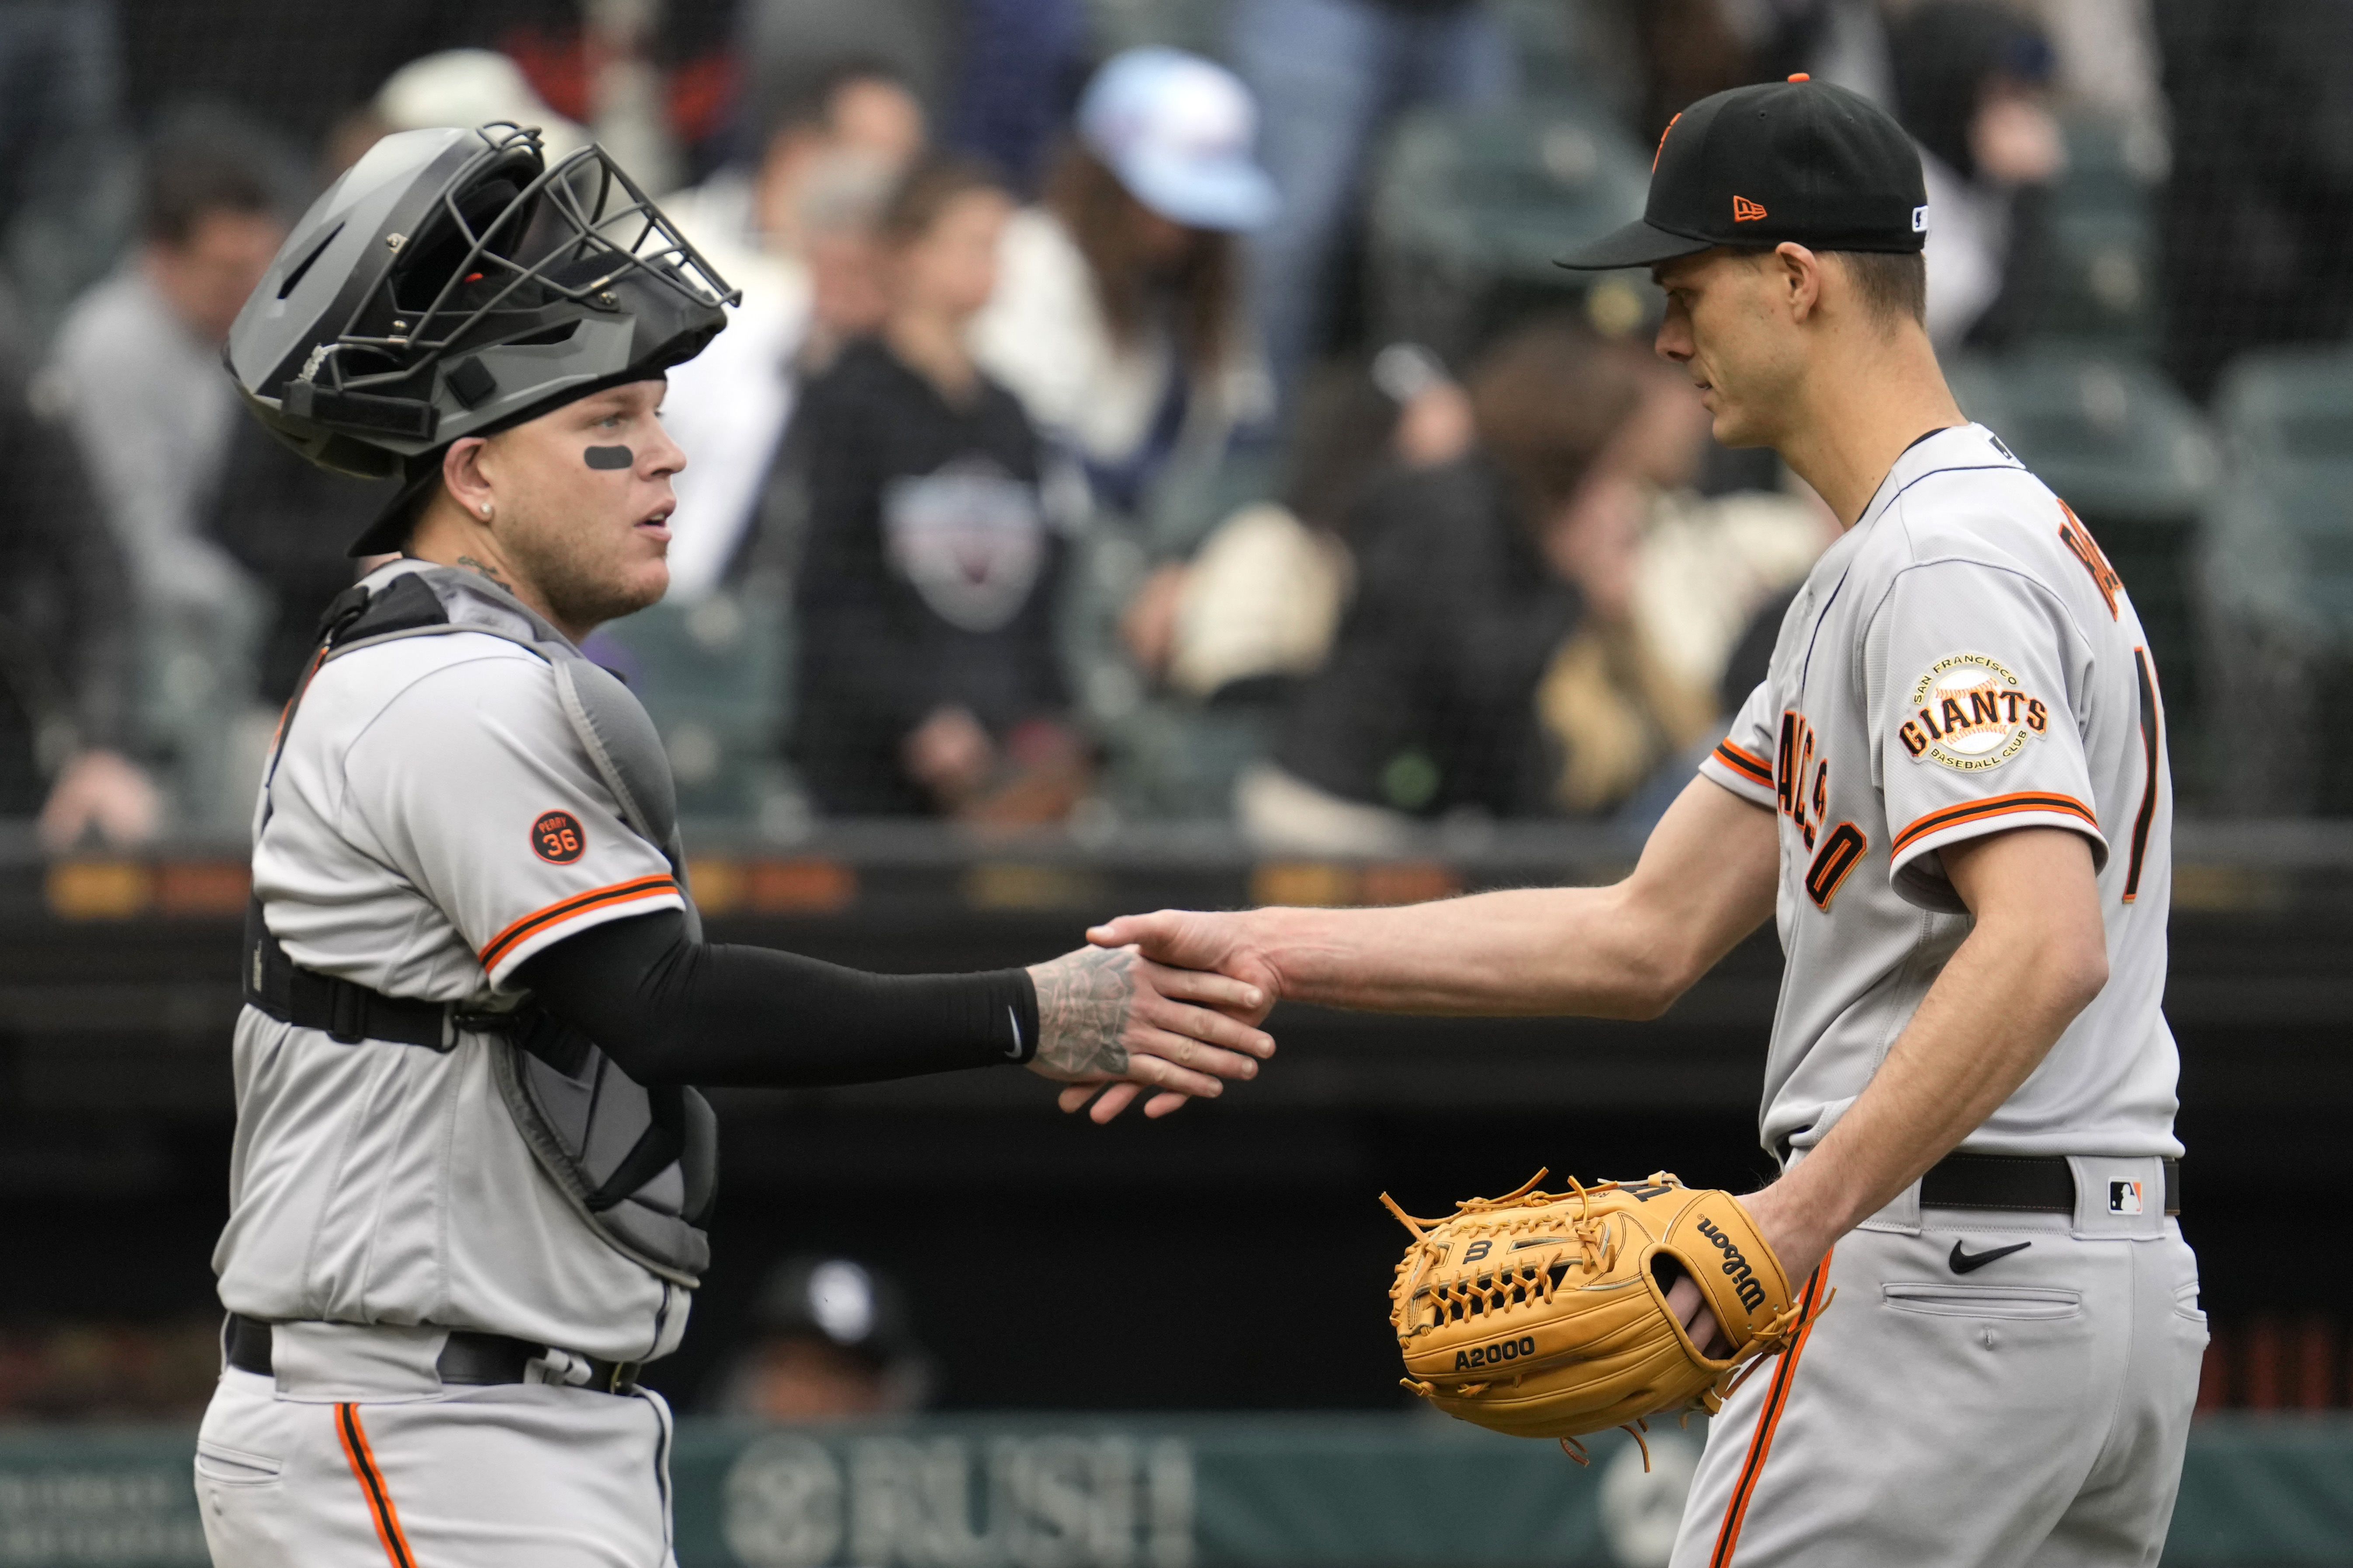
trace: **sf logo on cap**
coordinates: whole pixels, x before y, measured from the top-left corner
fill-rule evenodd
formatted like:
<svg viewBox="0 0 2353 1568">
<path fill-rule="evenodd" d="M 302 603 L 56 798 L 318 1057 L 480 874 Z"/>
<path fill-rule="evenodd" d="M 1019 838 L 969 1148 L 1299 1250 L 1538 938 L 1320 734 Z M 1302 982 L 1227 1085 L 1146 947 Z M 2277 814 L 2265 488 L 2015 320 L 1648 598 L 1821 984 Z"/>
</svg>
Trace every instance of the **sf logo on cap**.
<svg viewBox="0 0 2353 1568">
<path fill-rule="evenodd" d="M 1762 220 L 1767 216 L 1767 211 L 1762 205 L 1745 197 L 1736 195 L 1733 198 L 1734 219 L 1736 223 Z"/>
</svg>

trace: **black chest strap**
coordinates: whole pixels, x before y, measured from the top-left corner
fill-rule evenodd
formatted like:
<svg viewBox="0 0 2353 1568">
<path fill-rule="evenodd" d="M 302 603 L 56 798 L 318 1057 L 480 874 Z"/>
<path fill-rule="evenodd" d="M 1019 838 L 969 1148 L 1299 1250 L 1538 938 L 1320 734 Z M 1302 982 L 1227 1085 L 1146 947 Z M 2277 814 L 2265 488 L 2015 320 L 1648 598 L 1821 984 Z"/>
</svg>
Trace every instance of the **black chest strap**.
<svg viewBox="0 0 2353 1568">
<path fill-rule="evenodd" d="M 424 1047 L 440 1053 L 453 1049 L 462 1030 L 509 1030 L 519 1021 L 516 1014 L 470 1012 L 457 1005 L 392 996 L 351 981 L 312 971 L 295 963 L 264 922 L 259 899 L 248 904 L 243 1000 L 280 1022 L 322 1030 L 343 1045 L 370 1040 Z"/>
</svg>

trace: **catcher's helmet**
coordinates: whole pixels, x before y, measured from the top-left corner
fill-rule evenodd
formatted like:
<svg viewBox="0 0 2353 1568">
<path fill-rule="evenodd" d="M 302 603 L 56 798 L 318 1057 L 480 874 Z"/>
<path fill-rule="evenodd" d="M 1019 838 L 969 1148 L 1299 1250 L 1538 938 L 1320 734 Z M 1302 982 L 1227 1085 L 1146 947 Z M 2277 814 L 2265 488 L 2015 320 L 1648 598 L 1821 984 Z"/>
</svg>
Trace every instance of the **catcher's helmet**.
<svg viewBox="0 0 2353 1568">
<path fill-rule="evenodd" d="M 726 322 L 722 306 L 741 299 L 601 149 L 591 144 L 547 166 L 538 130 L 495 123 L 477 130 L 429 129 L 387 135 L 338 180 L 297 224 L 231 330 L 224 358 L 248 405 L 272 432 L 316 465 L 364 478 L 430 477 L 426 458 L 461 437 L 497 430 L 607 385 L 649 377 L 696 354 Z"/>
</svg>

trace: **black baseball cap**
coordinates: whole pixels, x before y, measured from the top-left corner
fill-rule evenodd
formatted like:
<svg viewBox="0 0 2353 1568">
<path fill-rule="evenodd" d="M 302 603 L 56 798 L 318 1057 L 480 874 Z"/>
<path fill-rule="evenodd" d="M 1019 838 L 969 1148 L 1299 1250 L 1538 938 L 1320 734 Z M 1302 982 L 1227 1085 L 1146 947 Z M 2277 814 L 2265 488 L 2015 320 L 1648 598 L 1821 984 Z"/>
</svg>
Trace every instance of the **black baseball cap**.
<svg viewBox="0 0 2353 1568">
<path fill-rule="evenodd" d="M 1920 252 L 1925 243 L 1928 216 L 1921 162 L 1911 138 L 1889 114 L 1853 91 L 1810 79 L 1802 73 L 1785 81 L 1732 89 L 1700 100 L 1672 120 L 1658 144 L 1644 217 L 1557 259 L 1565 268 L 1602 269 L 1640 267 L 1721 246 L 1766 248 L 1788 240 L 1820 250 Z"/>
</svg>

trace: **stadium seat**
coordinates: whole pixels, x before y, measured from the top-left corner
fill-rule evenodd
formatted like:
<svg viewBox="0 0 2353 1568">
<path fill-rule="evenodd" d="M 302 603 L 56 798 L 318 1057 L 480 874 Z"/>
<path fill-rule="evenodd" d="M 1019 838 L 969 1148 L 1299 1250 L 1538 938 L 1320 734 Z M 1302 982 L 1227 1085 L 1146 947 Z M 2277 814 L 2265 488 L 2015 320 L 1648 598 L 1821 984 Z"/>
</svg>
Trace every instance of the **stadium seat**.
<svg viewBox="0 0 2353 1568">
<path fill-rule="evenodd" d="M 210 601 L 166 597 L 146 609 L 136 625 L 132 719 L 137 746 L 153 763 L 175 828 L 193 834 L 236 840 L 249 832 L 259 787 L 276 728 L 277 710 L 259 704 L 254 696 L 259 663 L 271 613 L 266 592 L 248 581 L 224 582 Z"/>
<path fill-rule="evenodd" d="M 2215 399 L 2216 415 L 2234 462 L 2252 468 L 2284 464 L 2329 467 L 2343 479 L 2353 464 L 2353 350 L 2332 345 L 2327 348 L 2264 350 L 2241 358 L 2225 373 Z"/>
<path fill-rule="evenodd" d="M 2146 628 L 2165 684 L 2173 723 L 2175 774 L 2185 795 L 2197 795 L 2206 776 L 2202 718 L 2205 708 L 2190 580 L 2190 553 L 2199 519 L 2219 477 L 2215 447 L 2198 412 L 2156 372 L 2128 359 L 2103 357 L 2057 346 L 2042 346 L 2009 356 L 1957 360 L 1947 375 L 1965 413 L 1994 432 L 2083 519 L 2126 584 Z"/>
<path fill-rule="evenodd" d="M 2167 381 L 2142 363 L 2062 347 L 2040 346 L 2001 357 L 1963 357 L 1948 367 L 1948 379 L 1966 413 L 1998 434 L 2020 458 L 2087 520 L 2179 523 L 2194 518 L 2218 478 L 2216 451 L 2202 417 Z"/>
<path fill-rule="evenodd" d="M 2353 814 L 2353 352 L 2337 348 L 2261 350 L 2234 363 L 2217 389 L 2216 410 L 2232 464 L 2232 476 L 2206 511 L 2199 578 L 2216 701 L 2218 752 L 2231 758 L 2233 788 L 2218 805 L 2242 815 Z"/>
<path fill-rule="evenodd" d="M 2150 191 L 2126 159 L 2122 134 L 2102 119 L 2077 117 L 2065 123 L 2068 168 L 2046 197 L 2047 247 L 2032 289 L 2021 300 L 2012 331 L 2020 342 L 2066 342 L 2113 353 L 2146 356 L 2155 345 L 2156 264 Z"/>
<path fill-rule="evenodd" d="M 1650 159 L 1616 123 L 1586 100 L 1557 96 L 1474 114 L 1423 110 L 1402 117 L 1377 162 L 1370 216 L 1373 309 L 1377 330 L 1386 340 L 1418 340 L 1459 363 L 1495 330 L 1534 306 L 1577 303 L 1593 278 L 1556 268 L 1557 255 L 1641 215 L 1646 198 Z M 1599 323 L 1622 331 L 1640 321 L 1650 286 L 1633 274 L 1610 274 L 1606 288 L 1610 310 L 1625 319 Z"/>
<path fill-rule="evenodd" d="M 2238 469 L 2208 508 L 2199 559 L 2218 753 L 2230 759 L 2228 787 L 2214 801 L 2221 812 L 2241 816 L 2353 815 L 2353 500 L 2345 489 L 2343 460 L 2305 464 L 2247 463 Z"/>
<path fill-rule="evenodd" d="M 1098 56 L 1103 58 L 1128 48 L 1153 45 L 1178 47 L 1223 60 L 1227 56 L 1228 8 L 1223 0 L 1089 0 L 1085 6 L 1089 34 Z"/>
<path fill-rule="evenodd" d="M 1494 0 L 1491 9 L 1510 39 L 1524 94 L 1536 97 L 1586 93 L 1593 73 L 1591 61 L 1585 58 L 1589 46 L 1583 35 L 1592 25 L 1580 9 L 1560 4 L 1558 0 Z"/>
<path fill-rule="evenodd" d="M 592 640 L 591 656 L 607 656 L 646 706 L 670 752 L 683 817 L 772 824 L 800 810 L 787 771 L 780 760 L 782 738 L 788 732 L 791 673 L 788 607 L 775 595 L 723 593 L 691 605 L 659 604 L 607 626 Z"/>
</svg>

